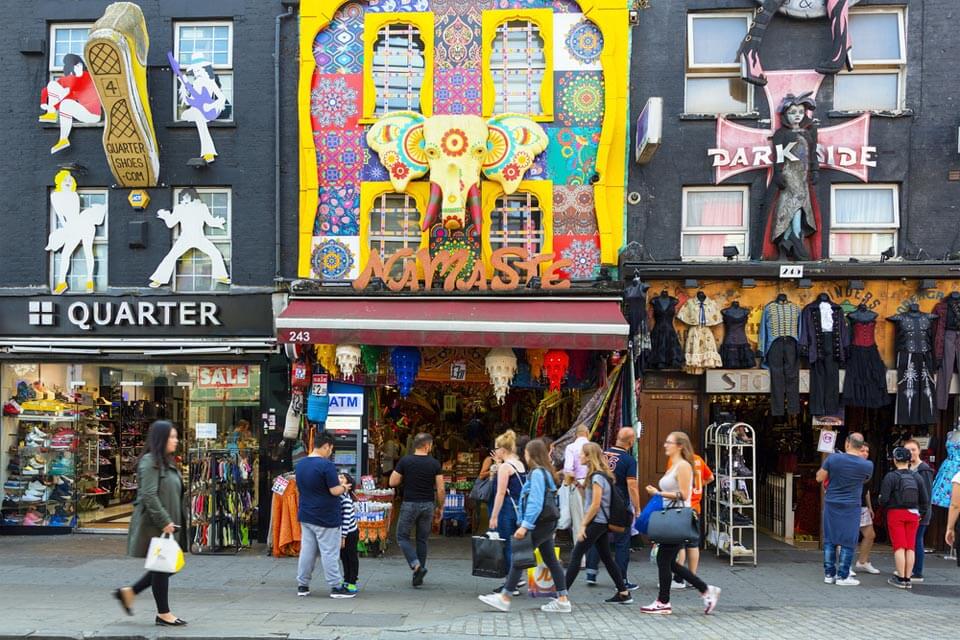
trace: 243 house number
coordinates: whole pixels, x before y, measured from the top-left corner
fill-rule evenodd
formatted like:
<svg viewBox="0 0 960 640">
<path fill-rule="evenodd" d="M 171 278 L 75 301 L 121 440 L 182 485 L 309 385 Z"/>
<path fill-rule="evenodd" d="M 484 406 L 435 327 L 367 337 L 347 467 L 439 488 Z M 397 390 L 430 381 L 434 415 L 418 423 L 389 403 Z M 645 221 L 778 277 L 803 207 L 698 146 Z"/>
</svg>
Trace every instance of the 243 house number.
<svg viewBox="0 0 960 640">
<path fill-rule="evenodd" d="M 286 341 L 290 343 L 311 343 L 311 335 L 310 331 L 300 330 L 289 330 Z"/>
</svg>

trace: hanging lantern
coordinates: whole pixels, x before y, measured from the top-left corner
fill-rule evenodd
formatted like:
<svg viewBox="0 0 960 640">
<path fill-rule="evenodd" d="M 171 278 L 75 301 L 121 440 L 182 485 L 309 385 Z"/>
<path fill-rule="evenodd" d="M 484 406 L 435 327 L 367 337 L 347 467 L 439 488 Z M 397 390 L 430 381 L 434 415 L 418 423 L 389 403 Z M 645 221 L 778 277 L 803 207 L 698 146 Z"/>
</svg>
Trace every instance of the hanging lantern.
<svg viewBox="0 0 960 640">
<path fill-rule="evenodd" d="M 359 346 L 353 345 L 338 345 L 335 352 L 337 365 L 342 373 L 344 378 L 352 379 L 361 359 L 361 350 Z"/>
<path fill-rule="evenodd" d="M 339 373 L 337 362 L 336 345 L 328 344 L 317 344 L 315 348 L 317 360 L 331 377 L 337 377 Z"/>
<path fill-rule="evenodd" d="M 568 370 L 570 360 L 568 354 L 563 350 L 550 350 L 545 354 L 544 361 L 544 367 L 549 383 L 549 389 L 552 391 L 559 391 Z"/>
<path fill-rule="evenodd" d="M 378 346 L 368 345 L 363 345 L 360 347 L 361 353 L 361 357 L 366 374 L 375 375 L 379 372 L 379 364 L 382 353 L 382 348 Z"/>
<path fill-rule="evenodd" d="M 421 362 L 421 356 L 419 350 L 415 347 L 395 347 L 392 352 L 391 357 L 391 361 L 397 380 L 400 396 L 406 398 L 412 390 Z"/>
<path fill-rule="evenodd" d="M 510 384 L 517 370 L 517 359 L 511 348 L 494 348 L 489 351 L 485 359 L 486 369 L 494 389 L 494 393 L 500 405 L 504 403 Z"/>
<path fill-rule="evenodd" d="M 547 349 L 526 349 L 526 357 L 530 367 L 531 376 L 535 382 L 541 378 L 545 354 L 547 353 Z"/>
</svg>

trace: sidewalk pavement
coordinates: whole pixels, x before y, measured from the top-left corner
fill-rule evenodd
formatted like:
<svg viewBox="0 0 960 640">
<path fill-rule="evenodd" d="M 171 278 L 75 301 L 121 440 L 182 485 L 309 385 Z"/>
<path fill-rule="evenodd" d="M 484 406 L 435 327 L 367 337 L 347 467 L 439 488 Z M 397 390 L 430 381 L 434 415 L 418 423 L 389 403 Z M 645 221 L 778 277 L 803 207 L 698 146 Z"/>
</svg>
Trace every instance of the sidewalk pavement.
<svg viewBox="0 0 960 640">
<path fill-rule="evenodd" d="M 469 540 L 434 539 L 424 588 L 411 588 L 410 573 L 395 547 L 383 558 L 361 560 L 361 594 L 353 600 L 328 599 L 318 567 L 311 597 L 296 597 L 296 560 L 267 558 L 262 548 L 226 556 L 188 556 L 185 570 L 170 580 L 172 612 L 189 621 L 188 627 L 173 629 L 153 626 L 153 603 L 148 591 L 137 600 L 134 617 L 125 616 L 110 594 L 113 589 L 136 579 L 142 572 L 142 561 L 123 557 L 125 537 L 76 534 L 68 537 L 0 537 L 0 638 L 95 638 L 100 639 L 181 638 L 397 640 L 458 640 L 505 637 L 549 640 L 560 639 L 746 638 L 799 639 L 829 636 L 845 640 L 914 637 L 947 637 L 956 633 L 960 577 L 960 567 L 937 556 L 928 556 L 926 582 L 907 593 L 885 584 L 893 565 L 889 552 L 875 552 L 873 561 L 884 575 L 863 575 L 860 587 L 840 587 L 823 584 L 820 552 L 798 550 L 766 539 L 761 547 L 760 566 L 739 565 L 733 569 L 705 552 L 700 574 L 707 582 L 721 586 L 723 593 L 716 614 L 704 617 L 699 596 L 690 589 L 673 593 L 674 616 L 643 616 L 638 607 L 655 599 L 656 573 L 646 550 L 632 553 L 631 578 L 640 585 L 633 605 L 607 605 L 602 602 L 614 590 L 602 570 L 598 588 L 587 588 L 582 580 L 573 588 L 574 613 L 545 615 L 537 609 L 544 600 L 519 597 L 509 615 L 490 610 L 475 597 L 490 590 L 498 581 L 471 577 Z"/>
</svg>

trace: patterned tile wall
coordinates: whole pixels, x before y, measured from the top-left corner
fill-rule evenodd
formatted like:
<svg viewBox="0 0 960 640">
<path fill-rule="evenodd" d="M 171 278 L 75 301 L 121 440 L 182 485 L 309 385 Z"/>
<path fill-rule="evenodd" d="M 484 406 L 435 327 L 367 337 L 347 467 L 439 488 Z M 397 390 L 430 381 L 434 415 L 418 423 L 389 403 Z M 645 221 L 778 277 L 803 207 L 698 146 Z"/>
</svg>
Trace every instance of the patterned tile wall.
<svg viewBox="0 0 960 640">
<path fill-rule="evenodd" d="M 548 149 L 537 158 L 526 176 L 529 180 L 553 180 L 554 251 L 574 264 L 566 272 L 573 278 L 595 277 L 600 261 L 600 247 L 591 181 L 595 168 L 603 114 L 603 78 L 599 57 L 604 44 L 599 29 L 582 15 L 576 0 L 360 0 L 343 5 L 331 23 L 315 39 L 313 52 L 317 65 L 311 96 L 311 116 L 318 161 L 319 203 L 314 223 L 311 262 L 315 278 L 332 279 L 355 278 L 359 273 L 359 181 L 387 181 L 389 176 L 376 155 L 365 144 L 366 126 L 359 124 L 363 98 L 363 25 L 366 12 L 434 12 L 434 114 L 480 115 L 482 84 L 481 12 L 488 9 L 551 9 L 554 14 L 553 54 L 555 121 L 542 123 L 550 138 Z M 474 239 L 432 236 L 431 245 L 477 244 Z"/>
</svg>

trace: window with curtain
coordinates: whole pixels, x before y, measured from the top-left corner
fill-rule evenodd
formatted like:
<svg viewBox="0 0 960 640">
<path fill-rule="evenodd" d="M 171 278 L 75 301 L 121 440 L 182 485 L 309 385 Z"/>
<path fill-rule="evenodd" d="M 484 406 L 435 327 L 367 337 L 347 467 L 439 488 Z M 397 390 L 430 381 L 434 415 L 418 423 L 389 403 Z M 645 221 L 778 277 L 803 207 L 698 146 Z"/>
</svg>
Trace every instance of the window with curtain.
<svg viewBox="0 0 960 640">
<path fill-rule="evenodd" d="M 494 113 L 515 113 L 531 115 L 542 114 L 541 95 L 541 88 L 546 72 L 546 60 L 543 39 L 538 25 L 532 21 L 512 20 L 498 25 L 492 45 L 490 67 L 495 90 Z"/>
<path fill-rule="evenodd" d="M 88 268 L 87 255 L 82 243 L 73 248 L 69 261 L 69 266 L 65 268 L 63 260 L 63 248 L 50 254 L 50 286 L 52 291 L 60 283 L 65 281 L 68 286 L 66 293 L 77 294 L 108 291 L 108 211 L 102 223 L 95 226 L 95 233 L 92 247 L 93 267 L 92 273 Z M 97 189 L 77 189 L 80 202 L 80 216 L 84 217 L 89 209 L 95 205 L 101 205 L 108 209 L 108 191 Z M 51 230 L 63 229 L 65 223 L 70 223 L 59 218 L 51 206 L 50 218 Z M 87 285 L 92 282 L 92 289 L 88 290 Z"/>
<path fill-rule="evenodd" d="M 723 259 L 723 246 L 735 246 L 739 251 L 739 255 L 744 258 L 748 257 L 749 197 L 748 187 L 689 187 L 684 189 L 681 240 L 681 257 L 685 260 L 708 260 Z"/>
<path fill-rule="evenodd" d="M 369 213 L 369 251 L 378 253 L 383 261 L 400 249 L 408 248 L 416 252 L 421 246 L 420 213 L 413 198 L 409 195 L 396 193 L 386 193 L 377 197 Z M 402 274 L 406 260 L 412 260 L 412 257 L 396 263 L 390 273 L 393 278 L 399 278 Z"/>
<path fill-rule="evenodd" d="M 543 214 L 537 195 L 527 192 L 518 192 L 510 196 L 505 195 L 496 199 L 494 208 L 491 212 L 490 241 L 492 251 L 507 247 L 520 247 L 526 249 L 529 254 L 541 253 L 544 241 Z M 511 258 L 507 261 L 514 261 L 518 258 Z"/>
<path fill-rule="evenodd" d="M 834 76 L 834 109 L 844 111 L 893 110 L 903 109 L 903 89 L 906 70 L 905 13 L 903 8 L 873 8 L 852 9 L 850 13 L 850 32 L 855 45 L 851 52 L 851 57 L 855 67 L 853 72 L 844 72 Z"/>
<path fill-rule="evenodd" d="M 846 259 L 852 257 L 862 260 L 879 260 L 881 253 L 891 247 L 897 248 L 897 235 L 899 228 L 899 188 L 895 185 L 836 185 L 832 186 L 831 201 L 832 220 L 830 236 L 830 256 L 834 259 Z"/>
<path fill-rule="evenodd" d="M 744 113 L 752 109 L 752 90 L 740 77 L 740 64 L 737 58 L 737 51 L 750 26 L 751 16 L 749 12 L 725 13 L 692 13 L 688 15 L 687 68 L 685 79 L 685 113 L 705 114 Z"/>
<path fill-rule="evenodd" d="M 421 111 L 420 96 L 425 74 L 425 46 L 418 27 L 405 23 L 387 24 L 379 30 L 373 50 L 372 71 L 375 94 L 375 115 L 379 116 L 391 112 L 404 110 Z"/>
</svg>

